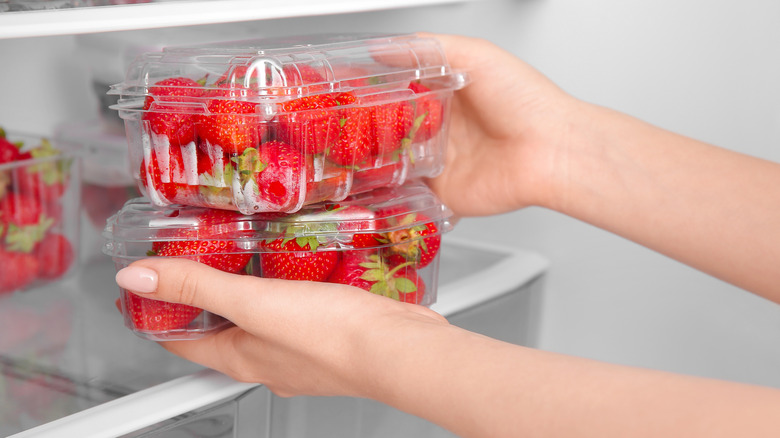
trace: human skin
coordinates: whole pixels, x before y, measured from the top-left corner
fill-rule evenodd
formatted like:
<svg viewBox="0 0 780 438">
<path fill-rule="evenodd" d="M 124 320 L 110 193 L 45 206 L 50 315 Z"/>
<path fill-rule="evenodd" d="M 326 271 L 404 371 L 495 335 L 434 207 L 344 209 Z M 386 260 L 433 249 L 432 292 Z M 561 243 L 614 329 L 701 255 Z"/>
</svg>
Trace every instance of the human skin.
<svg viewBox="0 0 780 438">
<path fill-rule="evenodd" d="M 780 390 L 607 363 L 513 345 L 460 329 L 425 307 L 392 301 L 345 285 L 288 281 L 227 274 L 188 260 L 152 258 L 139 261 L 117 274 L 117 283 L 145 296 L 198 306 L 232 320 L 236 326 L 199 340 L 161 343 L 171 352 L 244 381 L 263 383 L 279 395 L 342 395 L 371 398 L 429 420 L 465 437 L 775 437 L 780 429 Z M 429 183 L 446 204 L 461 216 L 486 216 L 536 206 L 558 211 L 632 240 L 780 304 L 780 231 L 780 166 L 668 132 L 628 116 L 573 98 L 520 60 L 487 41 L 438 34 L 452 65 L 469 73 L 472 84 L 456 93 L 452 108 L 451 132 L 444 173 Z"/>
</svg>

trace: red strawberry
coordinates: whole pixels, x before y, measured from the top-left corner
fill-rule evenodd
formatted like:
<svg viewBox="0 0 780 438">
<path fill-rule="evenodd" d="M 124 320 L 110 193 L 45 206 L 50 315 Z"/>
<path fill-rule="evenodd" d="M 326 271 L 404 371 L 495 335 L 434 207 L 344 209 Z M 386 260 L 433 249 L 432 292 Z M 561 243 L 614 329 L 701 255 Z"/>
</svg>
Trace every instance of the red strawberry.
<svg viewBox="0 0 780 438">
<path fill-rule="evenodd" d="M 260 253 L 262 268 L 262 276 L 268 278 L 278 278 L 292 280 L 317 281 L 325 281 L 336 266 L 339 257 L 337 251 L 318 251 L 319 246 L 316 237 L 311 236 L 307 237 L 283 237 L 264 243 L 265 252 Z"/>
<path fill-rule="evenodd" d="M 201 140 L 206 142 L 205 148 L 220 146 L 224 152 L 230 154 L 239 154 L 248 148 L 255 147 L 265 135 L 266 127 L 261 121 L 256 110 L 256 104 L 250 100 L 257 94 L 250 90 L 239 88 L 229 88 L 229 84 L 209 92 L 210 99 L 207 105 L 207 113 L 196 116 L 197 133 Z"/>
<path fill-rule="evenodd" d="M 424 292 L 424 285 L 411 266 L 411 262 L 403 263 L 392 268 L 380 257 L 378 249 L 364 249 L 344 251 L 339 263 L 328 278 L 327 282 L 345 284 L 361 288 L 375 294 L 385 296 L 399 301 L 420 303 Z"/>
<path fill-rule="evenodd" d="M 412 127 L 413 135 L 412 140 L 416 142 L 426 141 L 436 135 L 440 130 L 442 126 L 443 116 L 443 110 L 441 101 L 435 95 L 432 94 L 420 97 L 415 100 L 416 104 L 415 119 L 413 129 Z M 430 88 L 418 82 L 411 82 L 409 88 L 417 94 L 427 93 L 432 92 Z"/>
<path fill-rule="evenodd" d="M 144 102 L 142 120 L 146 121 L 150 130 L 157 135 L 166 136 L 171 145 L 184 145 L 194 141 L 195 124 L 195 115 L 191 112 L 192 110 L 177 104 L 183 102 L 192 102 L 203 96 L 203 88 L 201 84 L 191 79 L 183 77 L 174 77 L 159 81 L 149 88 L 149 93 Z"/>
<path fill-rule="evenodd" d="M 53 209 L 58 210 L 55 204 L 59 201 L 66 189 L 70 176 L 70 160 L 56 158 L 62 153 L 53 147 L 48 140 L 43 139 L 39 145 L 22 154 L 22 158 L 32 158 L 38 161 L 19 168 L 16 177 L 18 191 L 38 199 L 41 203 L 49 206 Z"/>
<path fill-rule="evenodd" d="M 378 167 L 367 166 L 358 170 L 354 173 L 353 192 L 364 192 L 382 187 L 396 186 L 403 182 L 405 178 L 405 174 L 403 171 L 404 162 L 400 160 L 384 163 Z"/>
<path fill-rule="evenodd" d="M 0 248 L 0 293 L 7 293 L 23 289 L 31 284 L 36 278 L 39 268 L 39 261 L 33 254 L 29 253 L 9 251 Z"/>
<path fill-rule="evenodd" d="M 70 241 L 64 235 L 57 233 L 49 233 L 37 246 L 35 253 L 40 263 L 38 274 L 39 277 L 45 279 L 54 279 L 62 277 L 68 270 L 73 263 L 75 256 L 74 249 Z"/>
<path fill-rule="evenodd" d="M 152 255 L 163 256 L 182 257 L 194 260 L 225 272 L 236 273 L 245 267 L 251 257 L 251 253 L 241 251 L 235 240 L 251 232 L 243 229 L 240 213 L 234 211 L 213 209 L 205 209 L 197 216 L 198 225 L 171 230 L 165 229 L 159 231 L 157 236 L 160 240 L 154 243 Z"/>
<path fill-rule="evenodd" d="M 280 131 L 279 136 L 280 140 L 295 146 L 304 154 L 321 154 L 332 145 L 336 143 L 339 132 L 339 113 L 332 108 L 339 105 L 332 94 L 319 94 L 296 99 L 281 104 L 281 110 L 285 113 L 279 116 Z"/>
<path fill-rule="evenodd" d="M 372 145 L 372 152 L 377 159 L 381 158 L 386 161 L 399 158 L 393 157 L 393 153 L 401 148 L 402 144 L 402 140 L 406 137 L 413 123 L 414 109 L 408 101 L 396 102 L 378 105 L 372 107 L 372 122 L 374 127 Z"/>
<path fill-rule="evenodd" d="M 351 106 L 346 108 L 342 108 L 340 112 L 339 129 L 339 139 L 329 150 L 327 156 L 332 162 L 342 166 L 356 166 L 363 162 L 370 155 L 372 144 L 372 120 L 370 107 L 358 106 Z M 342 93 L 336 96 L 336 101 L 341 105 L 353 105 L 357 103 L 357 98 L 352 93 Z"/>
<path fill-rule="evenodd" d="M 298 204 L 301 197 L 302 180 L 306 177 L 307 169 L 303 155 L 294 147 L 279 141 L 270 141 L 260 145 L 259 150 L 254 148 L 248 149 L 235 159 L 236 165 L 244 195 L 256 195 L 256 201 L 262 204 L 270 204 L 268 211 L 272 210 L 281 211 L 293 209 Z"/>
<path fill-rule="evenodd" d="M 167 155 L 158 156 L 155 150 L 151 150 L 150 163 L 142 161 L 139 173 L 139 177 L 143 185 L 149 190 L 149 183 L 153 184 L 151 188 L 168 203 L 190 203 L 193 197 L 198 196 L 198 187 L 194 185 L 188 185 L 186 175 L 183 154 L 180 146 L 170 145 Z M 151 174 L 151 182 L 147 176 Z"/>
<path fill-rule="evenodd" d="M 405 260 L 415 262 L 415 266 L 419 269 L 425 267 L 431 263 L 438 253 L 441 243 L 441 235 L 436 224 L 423 215 L 416 213 L 404 213 L 396 211 L 386 210 L 379 213 L 380 216 L 387 217 L 385 225 L 387 229 L 401 228 L 383 234 L 391 246 L 387 247 L 390 253 L 402 256 Z M 407 228 L 406 225 L 412 225 Z"/>
<path fill-rule="evenodd" d="M 251 257 L 250 253 L 240 252 L 235 240 L 247 231 L 242 230 L 239 213 L 233 211 L 209 209 L 204 209 L 198 216 L 198 225 L 171 230 L 163 229 L 158 234 L 159 241 L 153 243 L 153 250 L 150 255 L 188 258 L 229 273 L 237 273 L 245 267 Z M 124 306 L 135 328 L 139 330 L 162 331 L 184 328 L 201 313 L 201 309 L 186 305 L 152 300 L 126 292 Z"/>
<path fill-rule="evenodd" d="M 22 154 L 20 151 L 21 145 L 18 143 L 14 143 L 6 139 L 5 131 L 0 127 L 0 164 L 1 164 L 22 160 Z"/>
<path fill-rule="evenodd" d="M 155 332 L 182 329 L 192 322 L 197 316 L 201 314 L 202 309 L 178 303 L 171 303 L 142 297 L 130 292 L 123 293 L 123 306 L 125 310 L 125 314 L 130 318 L 133 328 L 142 331 L 151 331 Z"/>
<path fill-rule="evenodd" d="M 19 193 L 10 193 L 0 200 L 0 241 L 8 250 L 29 253 L 42 240 L 49 229 L 55 222 L 52 218 L 47 216 L 38 199 Z"/>
</svg>

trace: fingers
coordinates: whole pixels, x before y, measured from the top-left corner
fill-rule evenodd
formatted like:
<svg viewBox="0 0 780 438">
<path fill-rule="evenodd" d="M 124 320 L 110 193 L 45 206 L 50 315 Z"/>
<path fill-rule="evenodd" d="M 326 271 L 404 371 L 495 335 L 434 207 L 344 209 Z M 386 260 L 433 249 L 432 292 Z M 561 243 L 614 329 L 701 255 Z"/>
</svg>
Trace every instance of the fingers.
<svg viewBox="0 0 780 438">
<path fill-rule="evenodd" d="M 243 276 L 226 273 L 194 261 L 176 258 L 156 257 L 138 261 L 117 272 L 116 279 L 118 286 L 144 297 L 195 306 L 222 316 L 234 322 L 242 317 L 238 310 L 242 309 L 241 302 L 247 300 L 249 292 L 263 288 L 250 280 L 261 280 L 254 277 Z"/>
<path fill-rule="evenodd" d="M 198 364 L 218 371 L 240 381 L 246 381 L 250 380 L 239 364 L 243 363 L 242 356 L 243 349 L 241 345 L 248 334 L 237 326 L 232 326 L 206 337 L 194 340 L 168 341 L 159 343 L 163 348 L 176 355 Z"/>
</svg>

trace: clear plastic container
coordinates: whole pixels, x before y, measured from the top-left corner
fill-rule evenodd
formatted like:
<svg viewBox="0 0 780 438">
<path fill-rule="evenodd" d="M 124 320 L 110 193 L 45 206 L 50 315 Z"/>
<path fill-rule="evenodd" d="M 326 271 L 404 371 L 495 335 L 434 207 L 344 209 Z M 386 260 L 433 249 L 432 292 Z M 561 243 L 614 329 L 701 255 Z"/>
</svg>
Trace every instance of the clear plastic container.
<svg viewBox="0 0 780 438">
<path fill-rule="evenodd" d="M 157 207 L 175 204 L 237 210 L 245 214 L 264 212 L 294 213 L 306 205 L 324 201 L 339 201 L 348 196 L 381 187 L 398 186 L 411 179 L 437 176 L 443 169 L 452 92 L 467 84 L 467 75 L 451 69 L 437 40 L 410 35 L 373 36 L 359 35 L 322 35 L 168 48 L 138 57 L 130 66 L 124 82 L 112 86 L 110 93 L 120 95 L 115 106 L 125 123 L 132 169 L 139 186 Z"/>
<path fill-rule="evenodd" d="M 144 198 L 129 201 L 108 223 L 104 235 L 107 241 L 104 252 L 112 257 L 118 270 L 137 260 L 152 256 L 182 257 L 196 260 L 227 272 L 264 277 L 349 284 L 392 299 L 428 306 L 436 302 L 441 234 L 450 230 L 450 212 L 423 183 L 414 181 L 399 187 L 385 188 L 352 196 L 338 203 L 324 203 L 305 207 L 296 214 L 267 213 L 244 215 L 235 211 L 179 206 L 162 209 L 153 206 Z M 170 305 L 140 297 L 125 290 L 119 290 L 126 326 L 142 337 L 154 340 L 193 339 L 224 326 L 229 323 L 219 316 L 180 304 Z"/>
<path fill-rule="evenodd" d="M 71 273 L 78 260 L 80 161 L 77 151 L 56 149 L 48 139 L 37 136 L 2 132 L 0 140 L 0 295 L 32 288 L 64 278 Z"/>
</svg>

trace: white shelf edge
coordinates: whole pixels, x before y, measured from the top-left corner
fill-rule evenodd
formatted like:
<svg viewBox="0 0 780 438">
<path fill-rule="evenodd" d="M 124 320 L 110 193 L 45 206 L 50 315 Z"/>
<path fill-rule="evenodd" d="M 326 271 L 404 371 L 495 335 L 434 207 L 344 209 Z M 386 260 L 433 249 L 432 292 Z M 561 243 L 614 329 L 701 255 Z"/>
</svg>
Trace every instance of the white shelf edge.
<svg viewBox="0 0 780 438">
<path fill-rule="evenodd" d="M 493 252 L 506 254 L 506 258 L 484 270 L 477 273 L 461 279 L 455 283 L 439 286 L 437 302 L 432 305 L 431 309 L 447 317 L 506 294 L 530 282 L 545 273 L 549 267 L 550 263 L 548 259 L 534 252 L 487 242 L 477 242 L 472 240 L 445 236 L 444 241 L 457 245 Z"/>
<path fill-rule="evenodd" d="M 14 435 L 8 438 L 55 438 L 68 437 L 91 438 L 111 438 L 130 433 L 151 425 L 230 397 L 234 397 L 258 385 L 238 382 L 218 372 L 206 369 L 126 396 L 76 413 Z"/>
<path fill-rule="evenodd" d="M 179 1 L 126 5 L 89 7 L 68 9 L 8 12 L 0 12 L 0 39 L 64 35 L 196 25 L 295 17 L 338 14 L 464 2 L 473 0 L 334 0 L 330 1 L 314 0 L 292 0 L 280 1 L 258 0 L 217 0 L 211 1 Z"/>
</svg>

